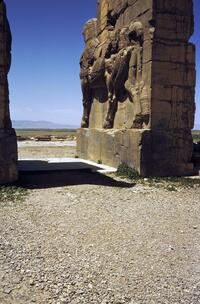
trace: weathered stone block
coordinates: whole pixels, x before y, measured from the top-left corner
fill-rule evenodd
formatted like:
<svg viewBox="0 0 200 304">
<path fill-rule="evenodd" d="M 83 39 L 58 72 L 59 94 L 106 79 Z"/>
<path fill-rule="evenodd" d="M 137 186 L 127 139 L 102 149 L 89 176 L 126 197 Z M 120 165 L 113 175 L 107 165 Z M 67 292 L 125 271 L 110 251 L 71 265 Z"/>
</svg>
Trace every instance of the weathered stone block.
<svg viewBox="0 0 200 304">
<path fill-rule="evenodd" d="M 10 68 L 11 60 L 11 36 L 10 29 L 6 14 L 6 9 L 4 1 L 1 0 L 0 3 L 0 184 L 10 183 L 16 181 L 18 173 L 17 166 L 17 143 L 15 131 L 12 129 L 11 124 L 9 108 L 9 96 L 8 83 L 7 76 Z"/>
<path fill-rule="evenodd" d="M 17 152 L 16 135 L 14 130 L 12 129 L 8 130 L 0 129 L 0 184 L 5 184 L 10 183 L 16 181 L 18 177 L 17 160 Z"/>
<path fill-rule="evenodd" d="M 95 63 L 87 64 L 86 51 L 84 58 L 87 68 L 87 77 L 80 80 L 86 84 L 83 88 L 83 103 L 84 109 L 82 127 L 87 129 L 79 131 L 78 152 L 81 157 L 97 160 L 101 160 L 106 163 L 115 166 L 124 161 L 139 172 L 142 176 L 153 175 L 186 175 L 191 173 L 193 168 L 191 160 L 192 141 L 191 130 L 194 124 L 195 105 L 194 101 L 196 77 L 195 64 L 195 47 L 189 41 L 194 29 L 192 0 L 109 0 L 100 0 L 98 8 L 98 33 L 95 38 L 100 42 L 96 47 L 99 55 L 92 58 Z M 95 83 L 90 80 L 95 73 L 101 75 L 101 81 Z M 98 71 L 97 66 L 101 67 Z"/>
<path fill-rule="evenodd" d="M 77 139 L 78 148 L 77 151 L 78 156 L 85 159 L 90 159 L 97 162 L 101 161 L 111 166 L 117 167 L 121 163 L 125 163 L 139 172 L 141 176 L 168 176 L 175 175 L 179 176 L 184 175 L 189 175 L 193 173 L 193 165 L 191 161 L 192 155 L 192 138 L 191 133 L 181 130 L 173 131 L 175 130 L 167 130 L 161 131 L 157 130 L 153 131 L 149 130 L 114 130 L 92 129 L 79 129 Z"/>
<path fill-rule="evenodd" d="M 166 62 L 154 61 L 153 65 L 152 78 L 153 84 L 164 84 L 167 86 L 174 86 L 172 85 L 181 86 L 185 86 L 194 87 L 196 82 L 196 73 L 195 69 L 193 65 L 188 65 L 181 63 Z"/>
<path fill-rule="evenodd" d="M 194 45 L 185 43 L 178 43 L 174 41 L 167 41 L 163 42 L 158 40 L 155 45 L 151 60 L 160 61 L 172 63 L 178 63 L 186 65 L 194 65 L 195 63 L 195 49 Z"/>
<path fill-rule="evenodd" d="M 177 1 L 171 0 L 158 0 L 154 2 L 154 9 L 155 9 L 157 13 L 165 14 L 182 15 L 191 16 L 193 12 L 193 2 L 190 0 L 175 0 Z"/>
<path fill-rule="evenodd" d="M 156 14 L 156 25 L 155 38 L 170 40 L 181 41 L 188 41 L 188 40 L 191 36 L 193 32 L 193 28 L 192 17 L 190 16 L 179 15 L 173 14 L 167 14 L 160 13 Z"/>
</svg>

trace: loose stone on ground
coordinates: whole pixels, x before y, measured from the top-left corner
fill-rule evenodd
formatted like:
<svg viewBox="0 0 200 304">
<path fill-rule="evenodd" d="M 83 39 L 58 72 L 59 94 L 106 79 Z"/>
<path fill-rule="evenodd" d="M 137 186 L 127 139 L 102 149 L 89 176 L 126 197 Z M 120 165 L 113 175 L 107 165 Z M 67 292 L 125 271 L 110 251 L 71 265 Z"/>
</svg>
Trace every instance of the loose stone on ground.
<svg viewBox="0 0 200 304">
<path fill-rule="evenodd" d="M 141 185 L 135 186 L 124 180 L 121 188 L 117 177 L 115 185 L 109 186 L 103 177 L 98 179 L 93 175 L 93 184 L 87 183 L 89 177 L 82 173 L 83 183 L 78 185 L 44 189 L 29 190 L 29 195 L 24 203 L 1 207 L 0 218 L 0 303 L 9 304 L 43 303 L 47 304 L 70 303 L 112 303 L 116 304 L 125 303 L 199 303 L 200 262 L 199 244 L 200 240 L 199 227 L 200 188 L 171 192 Z"/>
</svg>

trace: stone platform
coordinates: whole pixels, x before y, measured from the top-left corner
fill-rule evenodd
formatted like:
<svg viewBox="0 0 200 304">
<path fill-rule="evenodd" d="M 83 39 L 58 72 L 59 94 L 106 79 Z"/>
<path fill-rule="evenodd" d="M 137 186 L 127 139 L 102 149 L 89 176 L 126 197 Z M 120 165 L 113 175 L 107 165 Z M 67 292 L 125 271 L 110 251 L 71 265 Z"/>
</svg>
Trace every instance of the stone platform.
<svg viewBox="0 0 200 304">
<path fill-rule="evenodd" d="M 120 163 L 125 163 L 136 170 L 141 176 L 183 176 L 192 175 L 194 171 L 192 160 L 192 139 L 191 132 L 187 132 L 183 130 L 160 130 L 141 130 L 131 129 L 123 130 L 85 129 L 79 129 L 77 139 L 77 155 L 82 158 L 103 163 L 110 166 L 117 167 Z"/>
<path fill-rule="evenodd" d="M 44 159 L 39 158 L 37 159 L 19 159 L 18 163 L 18 167 L 19 173 L 32 172 L 42 172 L 63 171 L 73 171 L 88 170 L 92 172 L 105 173 L 111 173 L 116 172 L 116 169 L 112 167 L 101 164 L 91 161 L 89 161 L 77 158 L 42 158 Z"/>
</svg>

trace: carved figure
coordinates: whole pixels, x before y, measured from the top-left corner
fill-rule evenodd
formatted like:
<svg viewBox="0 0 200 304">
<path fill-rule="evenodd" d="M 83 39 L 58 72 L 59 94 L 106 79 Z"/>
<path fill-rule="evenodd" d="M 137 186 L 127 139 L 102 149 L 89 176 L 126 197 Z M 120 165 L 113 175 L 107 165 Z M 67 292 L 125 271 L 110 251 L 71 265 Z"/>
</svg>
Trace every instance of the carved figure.
<svg viewBox="0 0 200 304">
<path fill-rule="evenodd" d="M 112 53 L 116 52 L 116 31 L 112 31 L 112 28 L 110 29 L 109 34 L 110 36 L 105 43 L 100 44 L 99 40 L 97 38 L 97 19 L 91 19 L 85 24 L 83 32 L 85 43 L 85 49 L 81 57 L 80 64 L 81 71 L 80 73 L 81 85 L 83 97 L 83 113 L 81 125 L 82 128 L 88 128 L 89 124 L 89 119 L 93 97 L 93 89 L 106 86 L 105 73 L 105 60 L 110 57 Z"/>
<path fill-rule="evenodd" d="M 85 49 L 81 57 L 80 62 L 80 66 L 81 70 L 80 75 L 83 98 L 82 103 L 83 101 L 83 114 L 81 123 L 81 127 L 86 129 L 89 125 L 89 118 L 92 102 L 92 89 L 90 83 L 90 74 L 95 61 L 98 57 L 95 57 L 95 52 L 99 42 L 97 38 L 97 19 L 91 19 L 85 24 L 83 32 L 85 43 Z"/>
<path fill-rule="evenodd" d="M 141 22 L 132 22 L 128 28 L 124 28 L 120 31 L 118 47 L 119 45 L 119 52 L 106 61 L 106 71 L 105 75 L 108 94 L 108 110 L 103 127 L 106 128 L 113 128 L 114 120 L 117 109 L 118 102 L 120 98 L 120 93 L 123 92 L 125 88 L 129 95 L 130 99 L 134 106 L 134 118 L 132 128 L 143 128 L 143 123 L 148 124 L 149 116 L 149 103 L 148 96 L 145 84 L 142 78 L 143 50 L 143 27 Z"/>
<path fill-rule="evenodd" d="M 129 94 L 130 98 L 134 105 L 134 118 L 132 128 L 143 128 L 143 122 L 148 123 L 148 118 L 149 112 L 147 108 L 148 98 L 145 85 L 142 77 L 143 53 L 143 26 L 141 22 L 134 22 L 130 24 L 129 31 L 130 31 L 129 36 L 131 41 L 133 45 L 131 50 L 131 54 L 129 64 L 128 80 L 125 83 L 125 87 Z"/>
<path fill-rule="evenodd" d="M 119 40 L 118 44 L 119 52 L 116 54 L 111 56 L 111 58 L 106 60 L 105 67 L 105 75 L 106 83 L 108 94 L 108 109 L 106 117 L 103 126 L 106 129 L 113 128 L 114 120 L 117 109 L 118 102 L 121 96 L 122 91 L 124 91 L 124 84 L 127 78 L 128 72 L 128 64 L 130 57 L 129 46 L 128 48 L 130 42 L 128 38 L 127 32 L 127 28 L 123 28 L 119 33 Z"/>
<path fill-rule="evenodd" d="M 124 100 L 128 94 L 130 100 L 133 104 L 134 110 L 134 115 L 132 128 L 143 128 L 144 125 L 148 125 L 149 119 L 149 103 L 147 91 L 144 81 L 142 72 L 143 60 L 143 34 L 144 30 L 141 22 L 137 21 L 132 22 L 128 27 L 124 27 L 120 30 L 115 30 L 111 27 L 108 32 L 108 39 L 101 44 L 97 38 L 97 19 L 90 19 L 85 25 L 83 33 L 84 35 L 86 46 L 80 62 L 81 70 L 80 74 L 83 97 L 83 108 L 84 108 L 81 127 L 85 128 L 89 127 L 89 119 L 93 97 L 93 89 L 106 87 L 108 95 L 108 110 L 103 125 L 105 129 L 113 128 L 114 121 L 118 106 L 118 102 Z"/>
</svg>

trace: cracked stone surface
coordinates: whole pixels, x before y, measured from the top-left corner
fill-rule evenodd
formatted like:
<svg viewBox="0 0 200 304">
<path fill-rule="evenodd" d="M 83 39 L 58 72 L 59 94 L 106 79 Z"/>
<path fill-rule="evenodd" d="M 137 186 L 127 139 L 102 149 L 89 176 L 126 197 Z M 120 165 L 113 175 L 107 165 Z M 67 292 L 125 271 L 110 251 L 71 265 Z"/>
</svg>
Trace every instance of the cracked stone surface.
<svg viewBox="0 0 200 304">
<path fill-rule="evenodd" d="M 0 184 L 5 183 L 14 182 L 17 178 L 17 143 L 15 131 L 12 128 L 10 117 L 9 104 L 9 94 L 8 81 L 7 76 L 10 68 L 11 62 L 11 33 L 9 23 L 7 19 L 6 11 L 6 7 L 4 1 L 0 0 L 0 63 Z"/>
<path fill-rule="evenodd" d="M 121 163 L 126 163 L 137 171 L 143 176 L 184 175 L 194 174 L 194 167 L 192 161 L 192 141 L 191 130 L 194 126 L 196 73 L 195 68 L 195 47 L 190 41 L 194 28 L 193 1 L 183 0 L 179 1 L 163 0 L 98 0 L 97 19 L 90 19 L 84 26 L 85 47 L 80 62 L 81 71 L 80 75 L 83 94 L 83 116 L 78 136 L 78 148 L 77 152 L 80 157 L 102 162 L 112 166 L 117 166 Z"/>
</svg>

